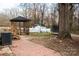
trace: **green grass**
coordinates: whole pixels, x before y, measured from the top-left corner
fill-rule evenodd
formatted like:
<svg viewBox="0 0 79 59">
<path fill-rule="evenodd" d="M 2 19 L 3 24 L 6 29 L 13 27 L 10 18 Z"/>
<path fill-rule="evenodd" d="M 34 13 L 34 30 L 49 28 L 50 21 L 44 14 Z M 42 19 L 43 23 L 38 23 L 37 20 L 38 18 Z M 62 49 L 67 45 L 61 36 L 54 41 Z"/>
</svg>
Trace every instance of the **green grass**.
<svg viewBox="0 0 79 59">
<path fill-rule="evenodd" d="M 51 36 L 52 33 L 47 32 L 43 32 L 37 33 L 38 32 L 33 32 L 29 34 L 32 36 Z"/>
</svg>

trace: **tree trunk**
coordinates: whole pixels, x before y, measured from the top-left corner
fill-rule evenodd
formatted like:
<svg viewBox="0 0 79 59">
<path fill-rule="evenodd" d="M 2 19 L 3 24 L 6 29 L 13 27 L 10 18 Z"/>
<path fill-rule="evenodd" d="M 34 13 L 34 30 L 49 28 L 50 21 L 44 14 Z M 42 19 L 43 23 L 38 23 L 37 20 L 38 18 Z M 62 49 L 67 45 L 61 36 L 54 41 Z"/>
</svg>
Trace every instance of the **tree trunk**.
<svg viewBox="0 0 79 59">
<path fill-rule="evenodd" d="M 78 12 L 78 31 L 79 29 L 79 10 Z M 78 7 L 79 9 L 79 5 L 78 3 Z"/>
<path fill-rule="evenodd" d="M 70 8 L 71 7 L 69 11 L 69 19 L 70 29 L 70 33 L 72 30 L 73 18 L 74 12 L 73 14 L 74 10 L 73 8 L 74 8 L 73 4 L 70 4 Z"/>
<path fill-rule="evenodd" d="M 60 39 L 71 38 L 70 31 L 70 27 L 69 23 L 70 25 L 69 21 L 70 15 L 69 14 L 70 10 L 69 6 L 70 8 L 69 4 L 65 3 L 67 4 L 63 3 L 60 3 L 62 4 L 59 4 L 59 37 Z"/>
</svg>

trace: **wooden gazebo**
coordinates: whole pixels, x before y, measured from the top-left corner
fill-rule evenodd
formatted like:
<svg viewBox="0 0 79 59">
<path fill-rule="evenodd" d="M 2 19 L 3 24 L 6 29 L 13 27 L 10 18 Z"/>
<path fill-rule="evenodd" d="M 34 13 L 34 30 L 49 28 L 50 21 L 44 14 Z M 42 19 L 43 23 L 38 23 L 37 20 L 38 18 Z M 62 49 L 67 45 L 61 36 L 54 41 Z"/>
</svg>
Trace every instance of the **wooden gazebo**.
<svg viewBox="0 0 79 59">
<path fill-rule="evenodd" d="M 10 20 L 11 24 L 11 31 L 13 34 L 14 35 L 26 35 L 27 34 L 28 36 L 29 32 L 30 21 L 31 20 L 24 17 L 20 16 L 17 17 Z"/>
</svg>

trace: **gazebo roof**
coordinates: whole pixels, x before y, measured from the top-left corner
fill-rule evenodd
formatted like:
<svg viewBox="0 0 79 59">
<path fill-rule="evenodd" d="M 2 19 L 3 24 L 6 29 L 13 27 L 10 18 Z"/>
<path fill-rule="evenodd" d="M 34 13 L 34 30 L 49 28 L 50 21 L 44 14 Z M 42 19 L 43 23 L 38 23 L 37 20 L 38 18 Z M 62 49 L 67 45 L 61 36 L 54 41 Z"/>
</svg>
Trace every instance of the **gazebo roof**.
<svg viewBox="0 0 79 59">
<path fill-rule="evenodd" d="M 31 20 L 32 19 L 28 19 L 24 17 L 20 16 L 17 17 L 10 20 L 12 22 L 26 22 Z"/>
</svg>

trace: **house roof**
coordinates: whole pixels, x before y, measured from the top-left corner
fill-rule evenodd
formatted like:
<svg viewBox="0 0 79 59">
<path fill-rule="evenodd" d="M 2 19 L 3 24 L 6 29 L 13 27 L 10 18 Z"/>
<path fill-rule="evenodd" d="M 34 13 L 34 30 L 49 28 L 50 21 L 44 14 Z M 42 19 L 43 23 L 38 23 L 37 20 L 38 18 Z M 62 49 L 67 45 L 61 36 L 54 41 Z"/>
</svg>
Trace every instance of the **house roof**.
<svg viewBox="0 0 79 59">
<path fill-rule="evenodd" d="M 31 20 L 32 19 L 27 19 L 27 18 L 20 16 L 17 17 L 9 20 L 12 22 L 26 22 Z"/>
</svg>

